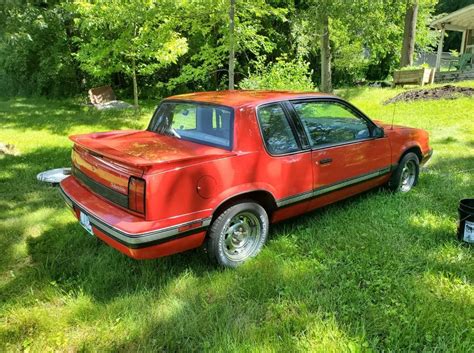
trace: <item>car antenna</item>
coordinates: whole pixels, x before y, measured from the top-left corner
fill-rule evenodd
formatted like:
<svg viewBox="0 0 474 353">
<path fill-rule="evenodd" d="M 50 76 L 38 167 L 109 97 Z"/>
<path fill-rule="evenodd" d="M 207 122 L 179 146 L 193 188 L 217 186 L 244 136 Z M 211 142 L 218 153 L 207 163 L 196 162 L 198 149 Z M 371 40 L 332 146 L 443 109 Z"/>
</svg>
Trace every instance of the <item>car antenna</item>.
<svg viewBox="0 0 474 353">
<path fill-rule="evenodd" d="M 391 130 L 393 130 L 394 122 L 395 112 L 397 103 L 396 102 L 392 103 L 394 104 L 392 116 Z"/>
</svg>

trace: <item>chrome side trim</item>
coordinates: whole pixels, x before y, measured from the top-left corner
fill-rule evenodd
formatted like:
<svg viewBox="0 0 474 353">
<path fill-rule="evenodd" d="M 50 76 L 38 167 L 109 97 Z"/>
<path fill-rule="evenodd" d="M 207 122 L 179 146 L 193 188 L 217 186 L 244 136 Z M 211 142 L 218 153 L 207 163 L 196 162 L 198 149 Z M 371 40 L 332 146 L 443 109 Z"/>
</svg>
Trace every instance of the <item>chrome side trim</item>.
<svg viewBox="0 0 474 353">
<path fill-rule="evenodd" d="M 314 190 L 313 195 L 318 196 L 342 188 L 368 180 L 372 179 L 377 177 L 389 173 L 392 167 L 388 167 L 383 169 L 373 172 L 356 177 L 348 179 L 347 180 Z"/>
<path fill-rule="evenodd" d="M 286 206 L 295 203 L 308 199 L 312 198 L 334 191 L 365 181 L 384 175 L 388 173 L 392 170 L 391 166 L 382 169 L 355 177 L 351 178 L 326 186 L 316 189 L 312 191 L 303 193 L 293 196 L 287 198 L 281 199 L 276 202 L 278 207 Z"/>
<path fill-rule="evenodd" d="M 68 205 L 75 205 L 84 213 L 88 215 L 92 224 L 107 235 L 112 237 L 124 244 L 131 247 L 140 247 L 140 245 L 150 246 L 150 245 L 162 242 L 164 240 L 171 240 L 167 238 L 184 236 L 190 232 L 194 233 L 204 229 L 210 225 L 212 217 L 199 219 L 173 226 L 164 228 L 154 231 L 142 233 L 131 234 L 118 229 L 109 224 L 92 214 L 92 212 L 76 201 L 60 187 L 59 189 L 62 196 Z M 192 225 L 197 222 L 202 222 L 202 225 L 189 231 L 182 232 L 178 231 L 180 227 Z"/>
<path fill-rule="evenodd" d="M 298 195 L 279 200 L 276 203 L 278 207 L 286 206 L 286 205 L 299 202 L 313 197 L 313 191 L 312 191 L 304 193 Z"/>
</svg>

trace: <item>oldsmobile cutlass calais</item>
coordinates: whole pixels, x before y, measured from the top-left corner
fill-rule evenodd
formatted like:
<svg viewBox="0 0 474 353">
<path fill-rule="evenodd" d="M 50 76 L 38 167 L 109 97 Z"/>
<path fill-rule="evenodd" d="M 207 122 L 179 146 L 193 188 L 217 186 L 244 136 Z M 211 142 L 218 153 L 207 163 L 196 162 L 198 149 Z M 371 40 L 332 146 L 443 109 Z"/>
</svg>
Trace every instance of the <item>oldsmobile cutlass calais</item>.
<svg viewBox="0 0 474 353">
<path fill-rule="evenodd" d="M 74 144 L 72 154 L 72 174 L 60 183 L 61 194 L 85 229 L 116 249 L 135 259 L 155 258 L 206 245 L 209 256 L 220 265 L 234 267 L 257 255 L 266 241 L 270 224 L 301 214 L 382 185 L 399 192 L 407 192 L 417 183 L 420 165 L 427 161 L 432 153 L 427 132 L 423 130 L 374 122 L 359 110 L 342 99 L 327 94 L 262 91 L 222 91 L 180 95 L 164 99 L 154 113 L 147 129 L 143 131 L 117 131 L 70 136 Z"/>
</svg>

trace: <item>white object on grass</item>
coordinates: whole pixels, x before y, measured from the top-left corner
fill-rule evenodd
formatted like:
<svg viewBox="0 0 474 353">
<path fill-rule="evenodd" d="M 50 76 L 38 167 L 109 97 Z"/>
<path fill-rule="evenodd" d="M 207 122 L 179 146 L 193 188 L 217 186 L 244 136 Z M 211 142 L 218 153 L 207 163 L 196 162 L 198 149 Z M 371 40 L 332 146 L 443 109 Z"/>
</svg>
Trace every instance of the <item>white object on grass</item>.
<svg viewBox="0 0 474 353">
<path fill-rule="evenodd" d="M 37 175 L 37 180 L 43 182 L 54 184 L 60 183 L 61 181 L 70 175 L 71 175 L 71 168 L 56 168 L 58 169 L 54 169 L 42 172 Z"/>
<path fill-rule="evenodd" d="M 466 221 L 465 220 L 464 235 L 463 239 L 465 242 L 474 243 L 474 222 Z"/>
</svg>

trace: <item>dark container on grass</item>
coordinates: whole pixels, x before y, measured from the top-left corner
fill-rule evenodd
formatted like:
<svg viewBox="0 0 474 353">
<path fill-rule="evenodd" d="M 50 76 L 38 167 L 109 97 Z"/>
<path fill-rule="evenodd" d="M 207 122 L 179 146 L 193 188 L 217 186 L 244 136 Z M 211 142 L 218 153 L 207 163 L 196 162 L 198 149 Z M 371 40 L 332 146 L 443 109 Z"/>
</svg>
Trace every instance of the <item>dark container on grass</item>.
<svg viewBox="0 0 474 353">
<path fill-rule="evenodd" d="M 470 243 L 474 243 L 474 199 L 464 199 L 460 201 L 458 210 L 459 212 L 459 217 L 458 238 L 459 240 Z"/>
</svg>

